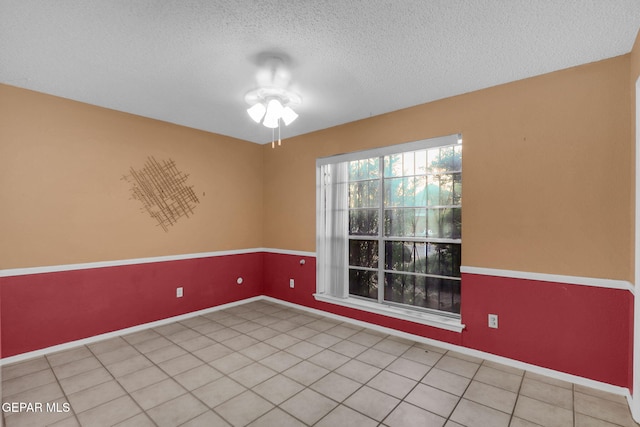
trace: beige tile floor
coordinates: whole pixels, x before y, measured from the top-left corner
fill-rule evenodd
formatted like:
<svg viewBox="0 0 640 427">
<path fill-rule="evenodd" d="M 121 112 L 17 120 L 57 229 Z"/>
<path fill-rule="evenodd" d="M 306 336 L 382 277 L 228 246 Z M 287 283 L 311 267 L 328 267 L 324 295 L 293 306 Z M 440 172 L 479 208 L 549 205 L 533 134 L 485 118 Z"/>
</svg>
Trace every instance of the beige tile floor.
<svg viewBox="0 0 640 427">
<path fill-rule="evenodd" d="M 390 336 L 270 302 L 259 301 L 10 365 L 2 367 L 2 402 L 41 402 L 44 412 L 2 413 L 5 426 L 232 426 L 332 426 L 445 427 L 556 426 L 634 426 L 625 398 L 426 345 Z M 58 403 L 59 412 L 46 412 L 46 402 Z M 70 410 L 64 411 L 65 402 Z"/>
</svg>

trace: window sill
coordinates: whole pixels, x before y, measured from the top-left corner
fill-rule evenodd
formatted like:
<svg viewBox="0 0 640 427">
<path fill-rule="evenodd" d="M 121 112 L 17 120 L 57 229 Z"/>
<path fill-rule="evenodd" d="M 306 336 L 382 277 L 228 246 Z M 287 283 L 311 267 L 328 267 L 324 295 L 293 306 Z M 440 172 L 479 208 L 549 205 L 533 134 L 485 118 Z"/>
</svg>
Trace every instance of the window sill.
<svg viewBox="0 0 640 427">
<path fill-rule="evenodd" d="M 338 305 L 399 319 L 433 327 L 460 333 L 465 328 L 460 319 L 451 318 L 434 314 L 418 312 L 382 304 L 365 301 L 353 298 L 339 298 L 317 293 L 313 297 L 319 301 Z"/>
</svg>

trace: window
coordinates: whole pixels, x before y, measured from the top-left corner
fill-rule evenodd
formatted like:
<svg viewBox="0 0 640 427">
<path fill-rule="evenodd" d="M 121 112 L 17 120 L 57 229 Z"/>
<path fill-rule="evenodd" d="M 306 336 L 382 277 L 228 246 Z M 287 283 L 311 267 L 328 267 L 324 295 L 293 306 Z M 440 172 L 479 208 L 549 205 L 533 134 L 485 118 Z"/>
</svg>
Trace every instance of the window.
<svg viewBox="0 0 640 427">
<path fill-rule="evenodd" d="M 460 308 L 460 296 L 462 173 L 462 146 L 457 134 L 445 137 L 437 138 L 362 152 L 346 154 L 318 160 L 318 294 L 333 298 L 348 299 L 354 304 L 370 305 L 374 303 L 399 309 L 459 318 Z"/>
</svg>

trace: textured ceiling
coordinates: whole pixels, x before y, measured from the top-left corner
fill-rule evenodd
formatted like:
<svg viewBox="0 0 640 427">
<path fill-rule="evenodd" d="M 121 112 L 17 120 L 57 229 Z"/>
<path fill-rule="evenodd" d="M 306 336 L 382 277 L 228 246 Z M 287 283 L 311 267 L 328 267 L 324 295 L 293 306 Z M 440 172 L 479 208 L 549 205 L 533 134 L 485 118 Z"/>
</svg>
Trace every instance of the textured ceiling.
<svg viewBox="0 0 640 427">
<path fill-rule="evenodd" d="M 298 120 L 282 131 L 284 138 L 499 84 L 628 53 L 640 27 L 640 0 L 617 0 L 281 0 L 0 0 L 0 82 L 259 143 L 271 142 L 271 131 L 252 122 L 245 111 L 244 94 L 255 87 L 259 56 L 265 52 L 276 52 L 287 60 L 291 73 L 290 87 L 303 97 Z"/>
</svg>

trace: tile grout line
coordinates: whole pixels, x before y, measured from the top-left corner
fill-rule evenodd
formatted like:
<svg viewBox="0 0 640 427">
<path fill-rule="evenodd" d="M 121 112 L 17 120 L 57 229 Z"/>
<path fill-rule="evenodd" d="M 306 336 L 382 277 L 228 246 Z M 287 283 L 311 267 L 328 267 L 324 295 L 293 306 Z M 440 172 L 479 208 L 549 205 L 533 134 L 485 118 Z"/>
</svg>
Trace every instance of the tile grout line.
<svg viewBox="0 0 640 427">
<path fill-rule="evenodd" d="M 214 408 L 210 408 L 207 404 L 194 394 L 193 395 L 193 390 L 189 390 L 178 381 L 176 381 L 174 377 L 182 373 L 190 371 L 192 369 L 196 369 L 197 367 L 192 368 L 174 375 L 171 374 L 161 367 L 161 366 L 150 359 L 144 354 L 151 363 L 166 374 L 172 379 L 181 387 L 186 391 L 186 393 L 204 405 L 205 408 L 214 412 L 218 416 L 226 422 L 231 425 L 233 424 L 226 419 L 225 419 L 223 415 L 217 412 Z M 178 342 L 175 342 L 168 337 L 176 334 L 171 334 L 165 335 L 155 330 L 156 328 L 151 329 L 172 343 L 164 347 L 168 347 L 170 345 L 176 345 L 186 351 L 188 355 L 192 356 L 203 362 L 203 366 L 208 366 L 214 369 L 216 369 L 210 366 L 208 362 L 193 353 L 192 351 L 185 348 Z M 221 342 L 215 340 L 186 325 L 182 324 L 179 320 L 174 323 L 178 323 L 184 327 L 197 333 L 201 336 L 206 337 L 219 344 L 233 351 L 234 350 L 226 346 Z M 180 424 L 186 424 L 186 423 L 203 415 L 206 411 L 201 413 L 200 413 Z M 160 363 L 168 362 L 176 359 L 185 355 L 180 355 L 173 358 L 168 359 Z M 229 326 L 224 325 L 208 318 L 209 322 L 213 322 L 221 325 L 225 327 L 225 328 L 229 328 Z M 228 374 L 215 370 L 221 373 L 223 377 L 227 377 L 233 381 L 233 378 L 228 377 Z M 149 408 L 149 410 L 167 403 L 168 402 L 162 402 L 152 408 Z M 202 386 L 203 388 L 206 384 Z M 229 399 L 237 396 L 234 396 Z M 184 340 L 183 342 L 188 340 Z M 195 388 L 197 389 L 201 387 Z M 225 402 L 221 402 L 221 404 Z"/>
<path fill-rule="evenodd" d="M 428 374 L 434 368 L 435 364 L 431 366 L 430 365 L 428 370 L 423 374 L 419 380 L 417 380 L 415 385 L 405 394 L 403 398 L 399 399 L 399 401 L 395 407 L 386 415 L 380 423 L 384 423 L 385 420 L 404 402 L 406 397 L 410 395 L 420 384 L 423 384 L 422 381 Z M 405 354 L 409 349 L 413 348 L 413 345 L 406 350 L 401 354 Z M 441 417 L 445 419 L 445 424 L 448 420 L 448 417 Z M 444 355 L 443 353 L 438 359 L 438 362 Z M 434 413 L 423 408 L 418 408 L 429 412 Z M 409 402 L 405 402 L 409 405 L 415 406 Z M 396 360 L 403 356 L 401 355 L 396 358 Z M 438 413 L 434 415 L 440 416 Z"/>
<path fill-rule="evenodd" d="M 180 424 L 183 425 L 188 423 L 196 419 L 204 414 L 209 410 L 213 411 L 219 417 L 232 426 L 232 423 L 225 419 L 222 415 L 217 412 L 203 401 L 197 396 L 193 394 L 193 390 L 186 390 L 188 394 L 199 402 L 203 404 L 207 411 L 196 415 Z M 202 366 L 206 366 L 210 367 L 223 375 L 221 378 L 226 377 L 227 375 L 217 370 L 209 365 L 210 364 L 194 353 L 194 351 L 187 349 L 182 345 L 178 342 L 173 342 L 172 340 L 172 344 L 178 346 L 184 350 L 189 354 L 203 362 Z M 180 321 L 178 321 L 181 325 L 199 334 L 199 337 L 205 337 L 212 340 L 214 343 L 222 345 L 226 348 L 228 348 L 223 344 L 204 334 L 194 329 L 190 326 L 184 324 Z M 185 373 L 200 367 L 194 367 L 182 372 L 180 373 Z M 206 323 L 212 322 L 221 325 L 221 324 L 213 320 L 207 318 L 208 322 Z M 177 356 L 174 358 L 168 359 L 164 361 L 174 360 L 182 356 Z M 185 340 L 181 342 L 183 343 L 190 340 Z M 205 384 L 201 386 L 202 388 L 208 384 Z M 196 390 L 201 387 L 196 387 L 194 390 Z M 186 389 L 185 385 L 182 387 Z M 197 316 L 200 317 L 205 317 L 203 316 Z M 178 382 L 181 386 L 183 385 Z M 163 335 L 163 337 L 168 338 Z"/>
<path fill-rule="evenodd" d="M 573 423 L 573 427 L 576 427 L 576 388 L 575 384 L 571 384 L 571 416 Z"/>
<path fill-rule="evenodd" d="M 397 355 L 380 350 L 375 349 L 375 346 L 379 343 L 387 339 L 390 339 L 391 335 L 385 335 L 379 340 L 365 348 L 368 348 L 349 359 L 354 360 L 372 366 L 380 370 L 375 376 L 371 378 L 366 382 L 362 384 L 353 392 L 341 402 L 337 402 L 341 406 L 348 398 L 352 396 L 364 387 L 367 386 L 390 397 L 398 400 L 398 402 L 385 416 L 381 421 L 373 419 L 380 424 L 383 424 L 386 419 L 390 416 L 400 404 L 404 402 L 410 405 L 415 406 L 408 402 L 405 402 L 405 398 L 416 388 L 431 370 L 434 366 L 424 365 L 430 368 L 423 374 L 419 380 L 416 380 L 394 372 L 392 371 L 387 371 L 393 374 L 397 375 L 412 381 L 415 381 L 416 383 L 401 399 L 384 391 L 368 386 L 369 382 L 378 376 L 382 371 L 386 371 L 386 368 L 395 362 L 403 356 L 409 349 L 414 348 L 415 343 L 407 348 L 401 354 Z M 395 358 L 394 360 L 385 365 L 385 367 L 381 368 L 375 365 L 372 365 L 365 361 L 358 359 L 358 355 L 359 356 L 363 354 L 368 350 L 372 349 L 386 353 Z M 370 415 L 364 414 L 356 409 L 349 407 L 351 409 L 371 419 Z M 343 366 L 349 362 L 346 362 L 342 365 L 329 372 L 335 372 L 339 367 Z M 348 341 L 349 336 L 341 341 L 347 341 L 354 342 L 349 340 Z M 358 333 L 350 335 L 351 338 Z M 345 376 L 338 373 L 335 375 Z M 356 344 L 364 345 L 363 344 L 356 342 Z M 325 415 L 325 417 L 329 415 L 330 412 Z M 444 355 L 443 353 L 438 360 Z M 412 359 L 404 359 L 410 361 Z M 328 346 L 327 349 L 331 349 Z M 424 410 L 426 410 L 422 408 L 418 408 Z M 426 412 L 434 413 L 430 411 Z M 441 416 L 437 414 L 433 415 Z M 316 382 L 320 380 L 319 378 Z"/>
<path fill-rule="evenodd" d="M 252 423 L 264 416 L 275 409 L 279 409 L 293 418 L 299 421 L 303 424 L 309 426 L 311 426 L 296 416 L 285 409 L 281 407 L 282 404 L 292 399 L 308 389 L 320 395 L 337 403 L 337 406 L 341 405 L 341 402 L 338 402 L 328 396 L 326 396 L 312 389 L 311 390 L 311 386 L 334 371 L 335 370 L 330 370 L 325 374 L 312 382 L 311 384 L 307 385 L 301 382 L 294 378 L 287 376 L 284 372 L 297 366 L 305 362 L 312 364 L 320 368 L 327 369 L 324 367 L 307 360 L 314 355 L 304 358 L 300 358 L 301 360 L 295 364 L 287 368 L 280 372 L 276 371 L 276 375 L 273 376 L 264 380 L 250 388 L 249 390 L 266 400 L 270 403 L 274 405 L 274 407 L 265 413 L 261 415 L 254 420 L 251 421 Z M 278 375 L 282 375 L 291 380 L 304 387 L 299 391 L 290 396 L 282 402 L 275 404 L 254 391 L 253 389 L 261 384 Z M 295 357 L 299 358 L 299 356 L 290 352 L 285 351 L 289 348 L 302 342 L 307 342 L 308 338 L 302 339 L 291 335 L 287 332 L 290 332 L 301 327 L 307 327 L 305 326 L 319 319 L 315 319 L 305 323 L 296 324 L 296 327 L 285 331 L 274 330 L 280 333 L 272 338 L 282 335 L 286 335 L 299 340 L 295 343 L 282 348 L 271 346 L 277 349 L 281 352 L 285 352 Z M 330 413 L 334 410 L 333 409 L 319 419 L 315 421 L 312 425 L 314 425 L 318 423 Z M 272 369 L 270 367 L 266 366 L 258 360 L 254 360 L 254 362 L 268 369 Z M 318 330 L 312 329 L 317 333 L 311 336 L 315 336 L 323 332 Z M 322 348 L 324 349 L 314 354 L 318 354 L 328 348 Z M 258 342 L 263 343 L 268 345 L 265 340 L 264 340 Z M 288 318 L 296 317 L 294 316 L 289 316 Z M 340 342 L 345 341 L 342 338 Z M 281 320 L 286 320 L 286 318 Z"/>
<path fill-rule="evenodd" d="M 240 383 L 229 375 L 240 370 L 245 367 L 241 367 L 228 373 L 222 372 L 223 376 L 234 382 L 238 384 L 246 390 L 236 395 L 232 396 L 225 400 L 219 403 L 216 407 L 221 405 L 240 395 L 249 391 L 259 396 L 264 399 L 264 398 L 254 391 L 253 392 L 253 388 L 267 381 L 271 378 L 273 378 L 273 376 L 266 379 L 254 385 L 250 388 L 245 386 L 244 384 Z M 215 342 L 221 345 L 230 350 L 234 353 L 238 353 L 243 354 L 240 352 L 244 349 L 235 350 L 232 348 L 225 345 L 224 342 L 236 338 L 234 337 L 228 338 L 227 340 L 221 341 L 217 341 L 207 335 L 201 335 L 206 336 L 211 339 Z M 242 335 L 250 336 L 235 329 L 232 327 L 246 322 L 253 321 L 250 319 L 245 319 L 245 322 L 243 322 L 228 326 L 214 320 L 208 319 L 212 322 L 217 323 L 228 329 L 233 329 L 238 332 Z M 228 423 L 232 425 L 230 421 L 226 419 L 219 413 L 214 408 L 210 408 L 206 403 L 201 401 L 206 407 L 211 409 L 215 413 Z M 271 370 L 269 367 L 250 357 L 247 357 L 252 360 L 252 364 L 255 363 L 259 364 L 259 365 Z M 275 406 L 265 413 L 260 415 L 256 420 L 270 412 L 274 409 L 278 408 L 282 410 L 278 405 L 273 405 Z M 207 362 L 203 359 L 198 357 L 199 356 L 193 355 L 202 361 L 208 366 L 212 366 L 209 364 L 216 360 L 210 361 L 212 362 Z M 275 336 L 286 334 L 285 332 L 278 331 L 274 329 L 273 330 L 280 333 Z M 289 414 L 287 411 L 283 411 L 296 419 L 298 419 L 293 414 Z M 265 340 L 257 340 L 257 343 L 265 343 Z M 304 387 L 300 392 L 307 388 L 309 388 L 303 385 Z M 297 393 L 289 397 L 289 399 L 298 394 Z M 298 362 L 295 366 L 305 360 L 301 360 L 301 362 Z M 277 375 L 282 373 L 275 371 Z M 272 402 L 267 400 L 270 404 L 274 404 Z M 284 349 L 279 349 L 280 351 L 284 351 Z M 194 354 L 191 351 L 187 350 L 192 354 Z M 194 417 L 194 419 L 201 415 Z M 303 424 L 307 424 L 304 421 Z M 264 327 L 269 327 L 267 326 L 261 326 Z M 238 317 L 243 317 L 239 316 L 235 315 Z M 214 369 L 216 367 L 211 367 Z M 207 386 L 203 385 L 202 387 Z M 254 422 L 255 420 L 250 421 Z M 180 344 L 175 343 L 178 345 Z M 185 347 L 180 346 L 183 348 Z M 247 365 L 245 366 L 251 366 Z M 233 315 L 235 314 L 230 314 Z M 226 316 L 229 317 L 231 316 Z M 265 316 L 260 316 L 263 317 Z M 276 323 L 278 322 L 273 322 Z M 251 344 L 254 345 L 256 344 Z M 276 348 L 278 347 L 273 347 Z M 287 348 L 289 347 L 284 347 Z M 222 356 L 225 357 L 227 356 Z M 303 420 L 298 420 L 301 421 Z"/>
<path fill-rule="evenodd" d="M 299 391 L 290 396 L 282 402 L 278 404 L 274 404 L 274 407 L 279 409 L 292 417 L 297 420 L 308 426 L 308 424 L 293 414 L 292 414 L 285 409 L 281 407 L 282 404 L 288 401 L 297 396 L 306 390 L 309 389 L 314 392 L 320 394 L 320 395 L 337 403 L 337 407 L 342 404 L 342 402 L 338 402 L 332 398 L 316 391 L 311 388 L 311 384 L 312 385 L 329 375 L 329 374 L 333 373 L 338 368 L 349 362 L 345 362 L 345 363 L 332 370 L 328 370 L 328 369 L 313 362 L 308 360 L 309 359 L 314 356 L 329 348 L 330 347 L 323 347 L 323 349 L 317 353 L 304 359 L 301 358 L 301 360 L 295 364 L 287 368 L 280 372 L 277 372 L 276 375 L 283 375 L 293 381 L 302 386 L 303 388 Z M 327 369 L 328 372 L 318 378 L 308 385 L 300 382 L 296 379 L 288 376 L 284 372 L 297 366 L 301 364 L 305 361 L 318 367 L 322 369 Z M 278 348 L 279 350 L 287 353 L 295 357 L 299 357 L 299 356 L 285 350 L 301 342 L 307 342 L 308 338 L 304 339 L 300 339 L 287 333 L 289 332 L 314 322 L 316 320 L 312 320 L 305 323 L 300 324 L 296 327 L 283 332 L 277 331 L 281 333 L 275 336 L 284 335 L 292 336 L 300 341 L 290 345 L 283 348 Z M 319 419 L 312 424 L 313 425 L 318 423 L 332 412 L 336 408 L 334 408 L 325 414 Z M 350 396 L 352 395 L 364 386 L 362 383 L 354 392 L 349 395 Z M 311 336 L 315 336 L 324 332 L 313 329 L 317 333 Z M 340 343 L 346 340 L 346 339 L 340 338 L 342 339 L 333 345 Z M 259 385 L 269 380 L 267 379 L 261 383 L 254 386 L 254 387 Z M 265 366 L 259 361 L 255 361 L 262 366 Z M 266 414 L 264 414 L 257 418 L 258 419 Z M 264 343 L 266 340 L 260 341 Z M 336 325 L 340 325 L 342 322 Z M 353 358 L 349 359 L 353 361 Z M 347 399 L 347 396 L 343 401 Z M 267 368 L 272 369 L 267 366 Z"/>
<path fill-rule="evenodd" d="M 197 368 L 198 367 L 194 367 L 186 370 L 175 375 L 171 374 L 161 367 L 159 363 L 169 362 L 185 355 L 180 355 L 170 358 L 158 363 L 155 362 L 148 357 L 146 353 L 142 353 L 134 344 L 128 343 L 131 346 L 135 348 L 135 349 L 155 366 L 159 369 L 186 391 L 182 396 L 188 394 L 201 403 L 207 408 L 214 412 L 217 415 L 227 422 L 227 420 L 220 414 L 216 412 L 214 408 L 211 408 L 204 402 L 184 386 L 182 384 L 175 380 L 175 376 L 180 374 Z M 150 338 L 135 344 L 139 344 L 161 337 L 166 339 L 171 342 L 165 346 L 152 350 L 150 352 L 164 348 L 170 345 L 176 345 L 186 351 L 190 355 L 198 359 L 203 362 L 203 366 L 210 366 L 208 362 L 194 354 L 192 351 L 185 348 L 178 342 L 174 341 L 167 337 L 176 334 L 168 334 L 166 335 L 162 333 L 157 331 L 155 327 L 150 329 L 160 337 Z M 174 323 L 180 323 L 180 325 L 197 333 L 201 336 L 207 337 L 216 343 L 222 345 L 232 351 L 234 350 L 226 346 L 221 342 L 214 339 L 188 326 L 183 324 L 179 320 Z M 222 325 L 225 328 L 229 328 L 231 327 L 222 324 L 211 319 L 208 319 L 208 321 Z M 207 411 L 196 415 L 182 424 L 186 423 L 200 416 Z M 231 381 L 237 382 L 231 378 L 225 372 L 220 372 L 222 375 L 222 377 L 228 377 Z M 139 390 L 153 386 L 164 380 L 159 381 L 141 388 Z M 152 407 L 148 409 L 150 410 L 167 403 L 166 401 Z M 148 410 L 142 410 L 150 420 L 152 418 L 147 415 Z M 161 326 L 167 326 L 173 324 L 173 323 L 166 325 Z M 132 399 L 137 402 L 131 395 Z M 227 400 L 229 400 L 236 396 L 234 396 Z M 202 386 L 203 388 L 206 384 Z M 183 342 L 188 340 L 184 340 Z M 221 402 L 221 404 L 225 402 Z M 156 422 L 152 420 L 155 423 Z"/>
<path fill-rule="evenodd" d="M 456 404 L 448 416 L 445 421 L 445 425 L 448 421 L 457 422 L 453 420 L 451 420 L 451 416 L 455 413 L 456 410 L 463 398 L 464 394 L 465 394 L 472 383 L 474 378 L 477 373 L 478 369 L 479 370 L 479 366 L 474 373 L 473 377 L 472 377 L 467 385 L 464 390 L 458 398 Z M 448 352 L 443 355 L 443 358 Z M 454 356 L 449 356 L 452 357 Z"/>
<path fill-rule="evenodd" d="M 366 383 L 362 384 L 355 390 L 344 399 L 340 402 L 330 397 L 318 392 L 311 388 L 311 386 L 327 376 L 332 373 L 335 373 L 336 369 L 337 369 L 349 362 L 346 362 L 342 364 L 331 370 L 330 370 L 323 366 L 321 366 L 314 362 L 309 360 L 312 357 L 322 352 L 322 351 L 329 350 L 331 346 L 327 347 L 320 346 L 322 350 L 304 359 L 302 359 L 297 363 L 287 368 L 281 372 L 277 372 L 276 376 L 277 375 L 282 375 L 301 385 L 303 388 L 299 391 L 290 396 L 285 400 L 279 404 L 275 405 L 275 407 L 283 411 L 289 415 L 306 425 L 308 424 L 298 418 L 293 414 L 287 411 L 283 408 L 281 408 L 281 404 L 286 402 L 308 389 L 309 389 L 313 392 L 317 393 L 324 397 L 337 403 L 337 406 L 330 411 L 325 414 L 319 419 L 314 423 L 314 425 L 318 423 L 332 412 L 336 408 L 341 405 L 343 405 L 344 401 L 361 389 L 366 385 Z M 318 367 L 322 369 L 326 369 L 328 372 L 316 379 L 308 385 L 300 382 L 294 378 L 287 376 L 284 372 L 295 367 L 299 365 L 305 361 Z M 319 330 L 311 328 L 307 328 L 317 332 L 311 336 L 304 339 L 300 339 L 287 333 L 314 322 L 319 319 L 315 319 L 308 322 L 299 324 L 296 328 L 293 328 L 283 332 L 279 330 L 281 336 L 282 334 L 290 336 L 299 340 L 299 342 L 290 345 L 278 350 L 286 352 L 292 356 L 299 357 L 299 356 L 290 352 L 287 352 L 287 349 L 301 342 L 308 342 L 309 338 L 316 336 L 344 323 L 345 322 L 340 322 L 329 328 L 323 330 Z M 336 345 L 348 339 L 336 336 L 336 338 L 340 338 L 340 340 L 332 345 Z M 358 411 L 352 408 L 351 409 L 379 423 L 379 421 L 375 420 L 369 416 Z M 354 357 L 350 357 L 346 355 L 342 354 L 344 356 L 350 358 L 350 361 L 356 359 L 358 355 L 362 353 L 367 350 L 363 350 L 363 351 Z M 264 382 L 268 381 L 270 379 L 266 379 L 266 380 L 254 386 L 255 387 Z M 350 335 L 350 337 L 362 331 L 361 330 Z M 265 366 L 259 361 L 255 361 L 262 366 Z M 379 341 L 378 341 L 371 346 L 365 348 L 369 349 Z M 264 343 L 266 340 L 260 341 Z M 353 381 L 351 378 L 345 377 L 349 379 Z M 312 342 L 311 344 L 318 345 Z M 343 375 L 336 373 L 336 375 Z M 294 317 L 293 315 L 288 318 Z M 381 340 L 386 339 L 382 338 Z"/>
<path fill-rule="evenodd" d="M 351 361 L 355 360 L 359 362 L 367 364 L 383 371 L 385 368 L 380 368 L 376 366 L 368 364 L 368 363 L 357 359 L 358 355 L 359 356 L 368 350 L 373 348 L 376 344 L 385 339 L 386 337 L 367 347 L 360 343 L 355 343 L 362 345 L 367 348 L 356 355 L 352 357 L 336 352 L 345 356 L 345 357 L 349 357 L 349 361 L 342 364 L 331 370 L 327 370 L 330 371 L 322 377 L 318 379 L 308 386 L 306 387 L 311 389 L 311 386 L 327 376 L 332 373 L 339 375 L 348 379 L 352 381 L 357 382 L 353 379 L 341 374 L 336 372 L 336 370 L 345 365 Z M 364 383 L 359 384 L 359 386 L 351 393 L 339 402 L 332 398 L 316 391 L 312 389 L 313 391 L 318 393 L 332 400 L 338 404 L 336 408 L 344 404 L 345 401 L 362 389 L 374 378 L 379 374 L 379 371 L 376 375 Z M 350 409 L 376 422 L 381 425 L 388 415 L 388 414 L 380 421 L 377 420 L 368 415 L 361 412 L 351 407 L 347 406 Z M 340 341 L 334 344 L 335 345 L 349 340 L 347 339 L 363 331 L 360 331 L 353 334 L 346 338 L 344 338 Z M 328 412 L 315 423 L 316 424 L 333 412 L 336 409 L 334 408 Z M 327 347 L 322 351 L 330 349 L 333 346 Z M 310 361 L 308 362 L 314 364 L 316 363 Z M 393 407 L 396 408 L 399 403 Z M 342 324 L 342 322 L 337 325 L 336 326 Z M 320 366 L 325 369 L 327 368 Z M 353 342 L 352 340 L 348 342 Z"/>
<path fill-rule="evenodd" d="M 518 386 L 518 390 L 516 394 L 516 399 L 514 403 L 513 408 L 510 415 L 509 422 L 510 426 L 512 422 L 515 415 L 517 405 L 520 398 L 520 392 L 521 392 L 524 381 L 525 376 L 525 372 L 523 372 L 521 376 L 520 381 Z"/>
<path fill-rule="evenodd" d="M 55 379 L 58 386 L 62 392 L 65 399 L 69 404 L 70 405 L 73 416 L 80 426 L 81 424 L 76 411 L 75 411 L 71 405 L 71 403 L 68 396 L 61 383 L 60 384 L 60 380 L 56 374 L 47 355 L 45 355 L 44 358 L 46 361 L 49 368 L 47 369 L 51 370 L 51 372 Z"/>
<path fill-rule="evenodd" d="M 198 401 L 203 404 L 207 411 L 196 415 L 190 419 L 179 425 L 183 425 L 203 415 L 209 410 L 213 411 L 214 413 L 230 425 L 234 425 L 230 421 L 226 419 L 223 415 L 216 411 L 203 401 L 199 397 L 192 392 L 197 389 L 201 387 L 198 387 L 193 390 L 187 390 L 187 393 Z M 218 371 L 202 358 L 196 355 L 192 351 L 185 348 L 179 343 L 173 342 L 173 344 L 177 345 L 181 348 L 188 352 L 189 354 L 203 362 L 203 366 L 208 366 L 224 375 L 220 378 L 226 377 L 233 381 L 226 373 Z M 203 334 L 189 326 L 185 325 L 180 322 L 178 322 L 189 329 L 195 331 L 201 336 L 206 337 L 210 339 L 214 342 L 232 350 L 234 350 L 226 346 L 221 342 L 215 340 L 207 335 Z M 207 319 L 211 322 L 217 323 L 228 328 L 228 326 L 223 325 L 213 320 Z M 193 369 L 197 369 L 197 367 L 192 368 L 181 373 L 187 372 Z M 202 388 L 208 384 L 205 384 L 201 386 Z M 173 361 L 175 359 L 168 359 Z M 234 397 L 234 396 L 227 400 L 227 401 Z M 224 402 L 219 403 L 223 404 Z M 183 388 L 187 388 L 183 386 Z"/>
<path fill-rule="evenodd" d="M 101 365 L 109 374 L 113 379 L 123 390 L 126 394 L 138 407 L 142 412 L 153 424 L 157 426 L 157 423 L 148 416 L 146 412 L 135 399 L 131 396 L 129 392 L 107 366 L 100 359 L 92 349 L 87 346 L 88 349 L 91 353 L 98 361 Z M 137 348 L 132 345 L 127 341 L 123 337 L 122 339 L 130 346 L 132 347 L 141 354 Z M 116 398 L 106 402 L 102 402 L 98 407 L 113 401 L 121 397 Z M 140 414 L 136 414 L 128 418 L 119 422 L 120 423 L 128 420 L 139 415 Z M 96 386 L 92 386 L 91 388 Z M 90 408 L 89 410 L 94 408 Z"/>
</svg>

